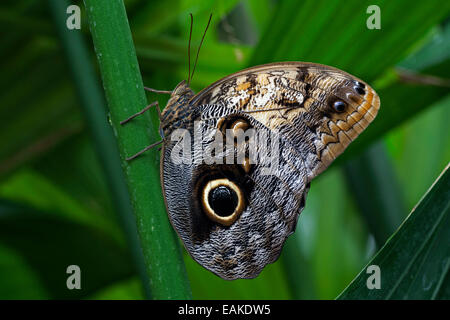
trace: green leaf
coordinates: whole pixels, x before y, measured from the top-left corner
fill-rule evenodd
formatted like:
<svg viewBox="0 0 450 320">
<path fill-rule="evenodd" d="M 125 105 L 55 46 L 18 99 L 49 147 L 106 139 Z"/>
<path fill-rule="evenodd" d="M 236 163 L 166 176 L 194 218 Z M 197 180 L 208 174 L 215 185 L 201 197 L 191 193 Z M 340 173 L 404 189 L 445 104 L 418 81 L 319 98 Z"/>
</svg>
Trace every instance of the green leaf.
<svg viewBox="0 0 450 320">
<path fill-rule="evenodd" d="M 94 228 L 61 218 L 54 214 L 49 214 L 20 205 L 0 200 L 0 240 L 1 248 L 5 247 L 10 256 L 17 254 L 21 258 L 13 264 L 7 261 L 0 264 L 0 296 L 6 299 L 31 298 L 35 299 L 50 298 L 58 299 L 79 298 L 85 297 L 112 283 L 132 276 L 135 272 L 131 264 L 129 253 L 99 229 Z M 81 290 L 68 290 L 66 285 L 67 275 L 66 270 L 69 265 L 78 265 L 81 270 Z M 14 284 L 24 290 L 7 290 L 10 279 L 22 279 Z M 5 252 L 1 251 L 0 262 L 5 256 Z M 28 290 L 34 286 L 38 287 L 34 290 Z"/>
<path fill-rule="evenodd" d="M 346 1 L 344 6 L 340 1 L 321 0 L 321 1 L 308 0 L 303 2 L 293 1 L 283 1 L 278 7 L 273 17 L 273 21 L 254 52 L 252 63 L 257 64 L 268 62 L 285 60 L 310 61 L 331 65 L 344 70 L 370 82 L 378 77 L 388 68 L 406 56 L 408 51 L 429 29 L 448 15 L 450 8 L 450 3 L 434 0 L 419 3 L 412 8 L 409 0 L 387 1 Z M 381 13 L 381 30 L 369 30 L 366 26 L 366 21 L 370 15 L 365 12 L 369 5 L 379 5 Z M 409 8 L 408 14 L 401 14 L 405 8 Z"/>
<path fill-rule="evenodd" d="M 134 32 L 138 33 L 153 34 L 171 26 L 175 21 L 179 20 L 189 22 L 189 13 L 193 14 L 195 18 L 195 23 L 193 27 L 194 34 L 201 34 L 197 31 L 202 31 L 211 13 L 217 18 L 212 23 L 212 27 L 219 22 L 221 17 L 235 5 L 239 1 L 235 0 L 213 0 L 209 1 L 197 0 L 168 0 L 164 1 L 143 1 L 140 5 L 133 8 L 131 26 Z M 184 32 L 188 32 L 186 29 Z"/>
<path fill-rule="evenodd" d="M 450 251 L 449 241 L 450 237 L 450 171 L 448 166 L 397 231 L 371 261 L 367 265 L 379 265 L 381 272 L 381 288 L 369 290 L 366 285 L 369 276 L 365 267 L 338 298 L 343 299 L 450 299 L 449 285 Z"/>
<path fill-rule="evenodd" d="M 95 226 L 115 239 L 121 241 L 121 235 L 116 224 L 110 219 L 105 219 L 104 214 L 87 206 L 86 202 L 82 202 L 71 193 L 65 190 L 59 185 L 36 171 L 28 169 L 22 169 L 9 177 L 0 184 L 0 198 L 31 207 L 39 211 L 48 212 L 55 215 L 59 218 L 63 218 L 81 224 L 91 227 Z"/>
<path fill-rule="evenodd" d="M 11 173 L 16 169 L 41 155 L 76 133 L 81 132 L 82 126 L 79 114 L 75 111 L 71 93 L 67 83 L 63 83 L 55 85 L 54 90 L 50 92 L 42 89 L 45 93 L 41 96 L 34 94 L 18 84 L 13 90 L 21 99 L 11 97 L 13 102 L 6 102 L 0 97 L 0 116 L 6 122 L 0 133 L 0 139 L 2 142 L 2 148 L 0 152 L 0 176 L 4 176 Z M 24 95 L 29 94 L 35 98 L 31 101 L 21 101 Z M 37 82 L 46 80 L 36 78 L 30 81 L 34 87 Z M 14 111 L 22 108 L 21 112 Z"/>
<path fill-rule="evenodd" d="M 51 298 L 50 294 L 42 284 L 37 270 L 30 266 L 20 253 L 0 242 L 0 270 L 1 274 L 0 279 L 1 283 L 0 290 L 0 297 L 3 299 L 47 299 Z"/>
</svg>

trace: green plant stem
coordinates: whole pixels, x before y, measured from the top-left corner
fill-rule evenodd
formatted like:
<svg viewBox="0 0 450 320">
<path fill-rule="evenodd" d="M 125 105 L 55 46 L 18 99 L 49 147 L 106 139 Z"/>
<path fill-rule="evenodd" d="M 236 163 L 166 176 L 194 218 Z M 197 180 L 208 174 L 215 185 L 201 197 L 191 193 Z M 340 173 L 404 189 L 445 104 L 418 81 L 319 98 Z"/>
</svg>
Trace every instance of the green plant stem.
<svg viewBox="0 0 450 320">
<path fill-rule="evenodd" d="M 135 214 L 147 272 L 149 276 L 151 294 L 154 299 L 186 299 L 191 297 L 190 289 L 181 255 L 181 251 L 175 234 L 169 223 L 165 210 L 159 179 L 159 154 L 155 148 L 131 162 L 124 160 L 129 156 L 134 154 L 143 148 L 160 139 L 155 128 L 151 126 L 151 122 L 148 113 L 137 118 L 125 126 L 121 126 L 119 122 L 142 109 L 147 103 L 134 46 L 123 2 L 119 0 L 84 0 L 91 32 L 102 76 L 103 83 L 110 112 L 110 121 L 112 125 L 118 142 L 122 165 Z M 157 110 L 152 110 L 154 117 Z"/>
<path fill-rule="evenodd" d="M 91 57 L 80 32 L 76 30 L 71 31 L 66 28 L 66 9 L 71 3 L 67 0 L 49 0 L 48 3 L 52 13 L 54 24 L 59 36 L 80 101 L 81 106 L 89 129 L 110 190 L 120 225 L 125 234 L 128 246 L 134 261 L 135 268 L 140 276 L 143 283 L 145 296 L 150 299 L 150 291 L 147 274 L 145 271 L 142 251 L 137 234 L 137 229 L 127 188 L 122 170 L 117 146 L 114 135 L 107 121 L 106 106 L 98 79 L 91 61 Z"/>
</svg>

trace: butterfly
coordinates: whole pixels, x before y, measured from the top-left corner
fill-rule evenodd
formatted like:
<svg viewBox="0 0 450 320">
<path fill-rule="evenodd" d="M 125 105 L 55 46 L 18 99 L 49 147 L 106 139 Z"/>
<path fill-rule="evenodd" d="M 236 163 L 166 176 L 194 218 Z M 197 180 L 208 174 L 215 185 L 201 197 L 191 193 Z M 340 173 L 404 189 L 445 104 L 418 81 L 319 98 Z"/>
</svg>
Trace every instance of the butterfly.
<svg viewBox="0 0 450 320">
<path fill-rule="evenodd" d="M 160 130 L 163 136 L 161 155 L 161 185 L 169 219 L 189 254 L 204 267 L 224 279 L 230 280 L 256 277 L 266 265 L 276 261 L 288 236 L 294 232 L 300 212 L 304 209 L 306 197 L 312 180 L 329 166 L 346 148 L 375 118 L 380 106 L 380 100 L 376 92 L 365 82 L 343 71 L 329 66 L 304 62 L 279 62 L 249 68 L 224 77 L 196 94 L 190 88 L 188 81 L 181 81 L 170 94 L 170 99 L 160 115 Z M 183 161 L 174 162 L 174 155 L 180 154 L 180 140 L 192 151 L 196 148 L 194 139 L 172 139 L 173 135 L 181 130 L 189 137 L 201 132 L 200 149 L 205 150 L 219 139 L 226 140 L 227 134 L 231 134 L 231 152 L 243 151 L 242 161 L 206 163 L 181 152 Z M 267 141 L 262 140 L 253 145 L 250 138 L 237 145 L 232 135 L 240 130 L 245 131 L 250 129 L 263 135 L 268 140 L 277 143 L 277 151 L 262 147 Z M 249 160 L 249 148 L 256 148 L 263 163 L 265 157 L 277 156 L 276 168 L 267 174 L 265 165 Z M 230 150 L 225 150 L 219 145 L 215 150 L 215 159 L 222 159 L 229 155 Z"/>
</svg>

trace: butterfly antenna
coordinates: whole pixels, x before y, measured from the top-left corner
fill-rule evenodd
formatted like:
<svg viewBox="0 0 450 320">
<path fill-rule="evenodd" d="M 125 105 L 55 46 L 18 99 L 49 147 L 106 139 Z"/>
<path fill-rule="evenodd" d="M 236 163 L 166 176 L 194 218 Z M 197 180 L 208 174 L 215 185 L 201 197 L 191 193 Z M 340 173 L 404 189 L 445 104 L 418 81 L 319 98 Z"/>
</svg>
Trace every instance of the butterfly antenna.
<svg viewBox="0 0 450 320">
<path fill-rule="evenodd" d="M 187 81 L 189 85 L 190 81 L 190 65 L 191 67 L 190 60 L 190 54 L 191 48 L 190 50 L 191 44 L 192 31 L 193 25 L 193 16 L 191 12 L 190 14 L 191 22 L 190 26 L 190 30 L 188 46 L 188 77 Z"/>
<path fill-rule="evenodd" d="M 192 79 L 195 71 L 196 66 L 198 59 L 199 53 L 203 42 L 207 31 L 209 27 L 212 18 L 212 14 L 210 14 L 209 20 L 206 27 L 200 43 L 199 47 L 197 51 L 196 58 L 193 69 L 192 76 L 191 74 L 190 79 Z"/>
<path fill-rule="evenodd" d="M 163 94 L 171 94 L 172 92 L 173 91 L 159 90 L 147 87 L 144 87 L 144 90 L 151 92 Z"/>
</svg>

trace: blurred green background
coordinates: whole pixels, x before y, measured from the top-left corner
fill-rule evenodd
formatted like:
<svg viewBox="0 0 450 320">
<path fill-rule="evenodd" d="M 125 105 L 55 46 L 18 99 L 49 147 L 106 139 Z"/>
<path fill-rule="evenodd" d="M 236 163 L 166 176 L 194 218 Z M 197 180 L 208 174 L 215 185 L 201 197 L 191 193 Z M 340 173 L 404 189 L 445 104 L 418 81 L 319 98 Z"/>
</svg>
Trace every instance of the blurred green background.
<svg viewBox="0 0 450 320">
<path fill-rule="evenodd" d="M 449 162 L 450 156 L 450 2 L 446 1 L 318 1 L 244 0 L 240 1 L 128 0 L 125 4 L 145 86 L 169 91 L 187 75 L 187 40 L 189 36 L 189 12 L 194 14 L 192 47 L 196 50 L 211 12 L 214 17 L 201 51 L 192 86 L 196 92 L 218 79 L 248 66 L 277 61 L 310 61 L 338 67 L 370 83 L 381 96 L 381 110 L 375 121 L 328 170 L 313 182 L 295 234 L 289 238 L 279 260 L 265 269 L 258 278 L 251 280 L 224 281 L 201 267 L 183 252 L 193 297 L 197 299 L 334 299 L 352 280 L 400 225 Z M 0 5 L 0 118 L 3 122 L 0 134 L 0 299 L 41 299 L 64 298 L 102 299 L 143 299 L 142 288 L 121 223 L 117 219 L 114 202 L 81 106 L 82 102 L 76 88 L 81 85 L 71 73 L 57 28 L 66 28 L 55 19 L 54 1 L 3 0 Z M 89 51 L 89 59 L 81 63 L 97 67 L 83 2 L 73 1 L 82 8 L 80 32 Z M 68 291 L 66 287 L 66 267 L 71 264 L 81 265 L 83 290 Z M 381 8 L 381 30 L 370 30 L 366 27 L 367 7 L 374 4 Z M 148 101 L 158 100 L 163 107 L 167 97 L 148 93 Z"/>
</svg>

